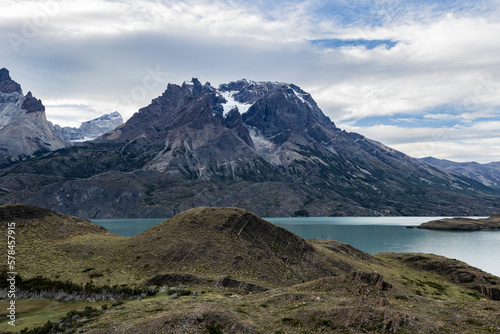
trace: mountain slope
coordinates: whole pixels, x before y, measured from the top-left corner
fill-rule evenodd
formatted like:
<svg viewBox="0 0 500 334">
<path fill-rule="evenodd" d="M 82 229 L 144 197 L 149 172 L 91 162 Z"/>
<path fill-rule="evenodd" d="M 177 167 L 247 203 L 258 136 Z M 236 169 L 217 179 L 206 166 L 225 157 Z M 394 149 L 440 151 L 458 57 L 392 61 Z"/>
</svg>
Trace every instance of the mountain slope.
<svg viewBox="0 0 500 334">
<path fill-rule="evenodd" d="M 139 111 L 123 125 L 91 142 L 78 144 L 73 147 L 46 154 L 39 158 L 0 170 L 0 203 L 21 202 L 40 205 L 67 213 L 87 217 L 167 217 L 196 206 L 236 206 L 251 210 L 261 216 L 313 215 L 318 216 L 345 215 L 489 215 L 498 211 L 498 194 L 480 183 L 460 175 L 430 165 L 360 135 L 343 131 L 324 115 L 310 95 L 293 84 L 242 80 L 221 85 L 218 89 L 193 79 L 180 85 L 169 84 L 165 92 Z M 29 190 L 22 185 L 30 182 Z"/>
<path fill-rule="evenodd" d="M 52 151 L 68 145 L 56 135 L 51 129 L 47 121 L 45 113 L 45 108 L 40 100 L 36 99 L 30 91 L 24 96 L 22 92 L 21 86 L 12 80 L 7 69 L 3 68 L 0 71 L 0 165 L 23 159 L 36 153 Z"/>
<path fill-rule="evenodd" d="M 460 163 L 442 159 L 438 159 L 431 157 L 421 159 L 425 162 L 438 167 L 446 169 L 473 179 L 489 187 L 496 188 L 500 188 L 500 162 L 493 162 L 485 164 L 481 164 L 476 162 L 470 162 Z"/>
</svg>

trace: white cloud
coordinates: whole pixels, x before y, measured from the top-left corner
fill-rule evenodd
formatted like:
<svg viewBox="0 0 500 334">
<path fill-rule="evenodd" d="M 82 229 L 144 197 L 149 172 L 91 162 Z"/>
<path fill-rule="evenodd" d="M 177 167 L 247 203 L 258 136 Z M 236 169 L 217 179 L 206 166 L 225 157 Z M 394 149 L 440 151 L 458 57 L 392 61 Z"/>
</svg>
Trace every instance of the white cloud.
<svg viewBox="0 0 500 334">
<path fill-rule="evenodd" d="M 418 110 L 444 104 L 457 104 L 469 107 L 480 104 L 493 104 L 500 105 L 500 62 L 497 56 L 500 52 L 500 40 L 495 37 L 500 29 L 500 22 L 482 18 L 465 18 L 448 15 L 436 22 L 428 23 L 405 23 L 392 26 L 372 29 L 350 29 L 343 34 L 338 34 L 336 38 L 392 39 L 400 42 L 391 49 L 381 47 L 369 50 L 363 47 L 345 47 L 343 51 L 347 61 L 345 65 L 354 73 L 346 78 L 341 78 L 319 92 L 319 99 L 326 104 L 339 107 L 338 114 L 342 119 L 355 118 L 363 118 L 369 115 L 390 115 Z"/>
<path fill-rule="evenodd" d="M 117 110 L 127 117 L 162 93 L 168 82 L 180 83 L 193 77 L 216 84 L 242 78 L 293 82 L 310 92 L 328 116 L 337 123 L 345 124 L 368 117 L 404 116 L 407 120 L 417 115 L 438 121 L 453 118 L 462 125 L 471 125 L 459 131 L 474 135 L 476 120 L 487 118 L 496 121 L 500 104 L 500 41 L 497 37 L 500 26 L 498 2 L 476 2 L 477 10 L 470 5 L 462 12 L 456 8 L 435 10 L 445 5 L 420 3 L 410 5 L 392 1 L 319 2 L 314 0 L 292 2 L 208 1 L 88 0 L 12 1 L 0 0 L 0 42 L 7 47 L 0 48 L 1 67 L 7 67 L 15 80 L 45 102 L 49 118 L 64 125 L 79 120 L 86 114 L 89 120 L 97 114 Z M 408 128 L 388 127 L 360 128 L 360 132 L 410 153 L 414 152 Z M 350 39 L 390 39 L 399 43 L 392 48 L 380 47 L 368 50 L 364 46 L 327 49 L 306 41 L 323 38 Z M 163 75 L 160 81 L 147 81 L 148 68 L 160 68 Z M 421 127 L 412 130 L 424 143 L 434 130 Z M 325 11 L 322 6 L 332 3 L 345 10 Z M 457 108 L 432 113 L 427 112 L 444 105 Z M 58 100 L 64 105 L 83 106 L 67 109 L 63 116 Z M 357 16 L 344 23 L 341 16 L 348 12 Z M 459 129 L 449 128 L 446 133 L 455 136 Z M 492 129 L 481 138 L 497 136 Z M 449 147 L 444 140 L 431 141 Z M 17 44 L 12 45 L 12 36 L 17 36 Z M 380 18 L 379 22 L 370 22 L 373 17 Z M 488 4 L 489 12 L 483 9 Z"/>
</svg>

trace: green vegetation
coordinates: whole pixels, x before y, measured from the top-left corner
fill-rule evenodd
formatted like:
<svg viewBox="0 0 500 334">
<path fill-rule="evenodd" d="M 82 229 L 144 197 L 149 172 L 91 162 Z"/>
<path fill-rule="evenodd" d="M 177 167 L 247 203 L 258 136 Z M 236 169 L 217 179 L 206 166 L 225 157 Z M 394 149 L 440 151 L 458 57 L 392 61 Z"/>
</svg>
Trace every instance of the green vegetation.
<svg viewBox="0 0 500 334">
<path fill-rule="evenodd" d="M 210 324 L 212 325 L 207 325 L 206 328 L 209 334 L 222 334 L 224 333 L 222 325 L 218 324 Z"/>
<path fill-rule="evenodd" d="M 18 298 L 27 299 L 52 299 L 60 301 L 95 301 L 118 300 L 137 298 L 144 298 L 155 294 L 156 290 L 151 288 L 139 287 L 131 288 L 125 284 L 112 286 L 106 285 L 97 286 L 92 281 L 85 284 L 77 284 L 70 281 L 61 281 L 53 280 L 39 276 L 28 279 L 23 279 L 19 274 L 16 278 L 16 294 Z M 6 270 L 0 273 L 0 289 L 7 289 L 9 284 L 7 280 L 8 276 Z"/>
<path fill-rule="evenodd" d="M 8 324 L 9 318 L 7 318 L 8 311 L 7 308 L 9 301 L 0 302 L 0 332 L 18 332 L 25 328 L 31 329 L 43 326 L 49 321 L 53 323 L 57 322 L 60 318 L 66 316 L 68 312 L 75 311 L 82 311 L 87 307 L 100 308 L 107 304 L 103 302 L 60 302 L 48 299 L 40 300 L 22 299 L 16 301 L 16 326 L 14 327 Z"/>
<path fill-rule="evenodd" d="M 64 333 L 75 333 L 78 328 L 82 327 L 89 322 L 100 315 L 103 311 L 96 308 L 90 307 L 86 307 L 84 311 L 74 311 L 68 312 L 66 316 L 60 319 L 55 323 L 48 321 L 45 325 L 31 329 L 25 329 L 21 330 L 20 334 L 39 334 Z"/>
</svg>

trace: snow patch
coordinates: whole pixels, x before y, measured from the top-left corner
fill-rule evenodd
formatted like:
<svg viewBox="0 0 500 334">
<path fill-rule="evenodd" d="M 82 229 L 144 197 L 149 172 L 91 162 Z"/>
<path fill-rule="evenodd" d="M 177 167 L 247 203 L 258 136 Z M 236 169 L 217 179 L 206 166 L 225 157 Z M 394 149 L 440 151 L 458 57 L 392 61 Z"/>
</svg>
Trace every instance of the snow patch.
<svg viewBox="0 0 500 334">
<path fill-rule="evenodd" d="M 247 113 L 248 109 L 254 104 L 242 103 L 240 102 L 235 100 L 233 96 L 240 92 L 238 91 L 228 91 L 226 92 L 220 92 L 220 95 L 225 98 L 227 102 L 223 104 L 222 103 L 223 109 L 223 116 L 226 117 L 229 112 L 236 107 L 240 113 L 241 114 Z"/>
<path fill-rule="evenodd" d="M 309 94 L 303 94 L 305 93 L 298 92 L 294 89 L 291 86 L 290 88 L 294 94 L 302 103 L 307 104 L 310 108 L 314 108 L 313 107 L 309 101 L 305 100 L 304 96 L 306 96 Z"/>
</svg>

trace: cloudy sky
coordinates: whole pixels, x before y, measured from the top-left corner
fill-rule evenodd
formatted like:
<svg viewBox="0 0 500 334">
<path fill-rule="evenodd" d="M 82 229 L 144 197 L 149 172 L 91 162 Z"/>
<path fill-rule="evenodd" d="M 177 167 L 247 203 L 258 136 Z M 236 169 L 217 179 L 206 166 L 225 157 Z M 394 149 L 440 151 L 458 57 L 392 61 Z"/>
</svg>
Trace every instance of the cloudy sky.
<svg viewBox="0 0 500 334">
<path fill-rule="evenodd" d="M 165 90 L 167 83 L 181 83 L 194 77 L 215 85 L 243 78 L 261 81 L 292 82 L 311 93 L 322 109 L 340 128 L 359 133 L 416 157 L 431 156 L 458 161 L 500 162 L 500 0 L 466 1 L 395 0 L 277 1 L 254 0 L 250 1 L 100 0 L 77 1 L 71 0 L 0 0 L 0 67 L 6 67 L 25 92 L 30 91 L 45 104 L 49 121 L 63 125 L 78 126 L 80 122 L 117 110 L 127 118 Z"/>
</svg>

